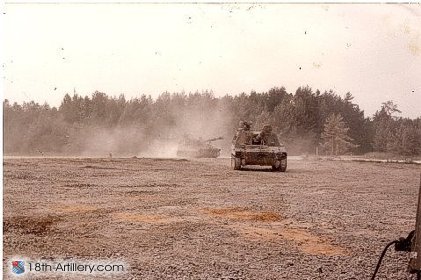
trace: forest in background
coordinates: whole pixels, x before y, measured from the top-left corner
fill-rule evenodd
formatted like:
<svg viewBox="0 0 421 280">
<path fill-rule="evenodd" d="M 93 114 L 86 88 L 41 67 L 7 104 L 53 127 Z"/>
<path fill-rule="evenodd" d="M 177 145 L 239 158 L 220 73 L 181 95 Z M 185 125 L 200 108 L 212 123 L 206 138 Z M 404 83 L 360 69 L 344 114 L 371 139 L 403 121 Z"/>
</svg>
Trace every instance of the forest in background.
<svg viewBox="0 0 421 280">
<path fill-rule="evenodd" d="M 364 111 L 353 101 L 353 97 L 349 92 L 343 97 L 332 91 L 321 92 L 307 87 L 299 87 L 294 93 L 288 93 L 284 87 L 275 87 L 266 92 L 243 93 L 233 96 L 215 97 L 211 91 L 188 93 L 162 93 L 155 99 L 145 95 L 127 100 L 124 95 L 113 97 L 98 91 L 89 96 L 73 95 L 66 94 L 58 108 L 32 102 L 16 103 L 12 104 L 7 100 L 3 101 L 4 119 L 4 155 L 63 155 L 86 156 L 106 156 L 111 153 L 117 156 L 172 156 L 177 142 L 187 135 L 204 139 L 220 136 L 224 137 L 223 142 L 215 142 L 216 146 L 223 147 L 222 155 L 229 155 L 230 142 L 238 126 L 240 120 L 251 121 L 253 129 L 259 129 L 265 124 L 271 124 L 274 131 L 285 145 L 290 155 L 315 154 L 316 150 L 322 155 L 362 154 L 375 152 L 386 153 L 406 157 L 421 156 L 421 118 L 412 119 L 400 117 L 398 106 L 391 101 L 385 101 L 373 116 L 365 116 Z"/>
</svg>

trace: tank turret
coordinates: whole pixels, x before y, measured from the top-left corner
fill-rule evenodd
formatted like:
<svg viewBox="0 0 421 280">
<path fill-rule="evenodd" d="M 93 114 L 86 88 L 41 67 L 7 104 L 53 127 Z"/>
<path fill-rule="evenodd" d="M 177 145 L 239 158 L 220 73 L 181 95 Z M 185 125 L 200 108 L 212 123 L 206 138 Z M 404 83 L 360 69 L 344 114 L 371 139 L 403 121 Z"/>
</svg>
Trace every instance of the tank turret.
<svg viewBox="0 0 421 280">
<path fill-rule="evenodd" d="M 179 143 L 177 151 L 177 157 L 198 158 L 217 158 L 220 154 L 221 149 L 214 147 L 211 142 L 224 139 L 222 137 L 218 137 L 205 140 L 202 140 L 202 138 L 193 138 L 188 135 L 184 135 Z"/>
</svg>

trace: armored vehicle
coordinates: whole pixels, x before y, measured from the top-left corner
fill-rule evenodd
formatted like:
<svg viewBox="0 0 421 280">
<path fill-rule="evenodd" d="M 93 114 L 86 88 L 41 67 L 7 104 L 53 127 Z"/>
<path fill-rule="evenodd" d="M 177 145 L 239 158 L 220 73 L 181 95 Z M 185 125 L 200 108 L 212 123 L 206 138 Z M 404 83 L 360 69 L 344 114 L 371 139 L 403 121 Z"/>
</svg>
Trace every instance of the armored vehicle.
<svg viewBox="0 0 421 280">
<path fill-rule="evenodd" d="M 239 170 L 243 167 L 249 165 L 271 166 L 273 171 L 285 172 L 287 168 L 287 154 L 285 146 L 279 142 L 278 137 L 272 131 L 272 127 L 269 125 L 265 125 L 261 131 L 250 131 L 250 124 L 246 122 L 240 122 L 240 127 L 233 139 L 231 153 L 231 164 L 235 170 Z"/>
<path fill-rule="evenodd" d="M 199 139 L 195 139 L 187 135 L 185 135 L 179 143 L 177 151 L 177 157 L 198 158 L 217 158 L 220 154 L 221 149 L 215 147 L 211 145 L 211 142 L 223 139 L 222 137 L 219 137 L 206 140 Z"/>
</svg>

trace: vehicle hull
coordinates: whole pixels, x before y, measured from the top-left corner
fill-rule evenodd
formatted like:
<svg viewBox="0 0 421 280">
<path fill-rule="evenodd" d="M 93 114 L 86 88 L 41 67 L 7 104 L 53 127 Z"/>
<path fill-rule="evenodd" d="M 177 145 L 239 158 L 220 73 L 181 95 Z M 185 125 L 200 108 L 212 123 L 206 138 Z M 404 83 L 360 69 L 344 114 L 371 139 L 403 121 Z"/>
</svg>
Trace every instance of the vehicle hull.
<svg viewBox="0 0 421 280">
<path fill-rule="evenodd" d="M 273 167 L 279 165 L 279 163 L 287 160 L 287 153 L 284 147 L 280 146 L 273 147 L 269 146 L 261 145 L 248 145 L 241 147 L 232 147 L 232 152 L 230 157 L 240 159 L 241 166 L 252 165 L 269 166 Z"/>
</svg>

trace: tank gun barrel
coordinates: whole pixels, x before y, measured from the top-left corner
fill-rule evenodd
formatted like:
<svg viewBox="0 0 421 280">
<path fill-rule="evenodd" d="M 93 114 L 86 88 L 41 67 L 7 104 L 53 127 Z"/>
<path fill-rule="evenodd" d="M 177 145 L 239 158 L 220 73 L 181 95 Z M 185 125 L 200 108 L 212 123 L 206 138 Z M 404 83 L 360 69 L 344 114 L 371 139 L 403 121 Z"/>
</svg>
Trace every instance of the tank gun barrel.
<svg viewBox="0 0 421 280">
<path fill-rule="evenodd" d="M 215 137 L 217 138 L 212 138 L 205 141 L 206 142 L 212 142 L 218 140 L 223 140 L 223 137 Z"/>
</svg>

